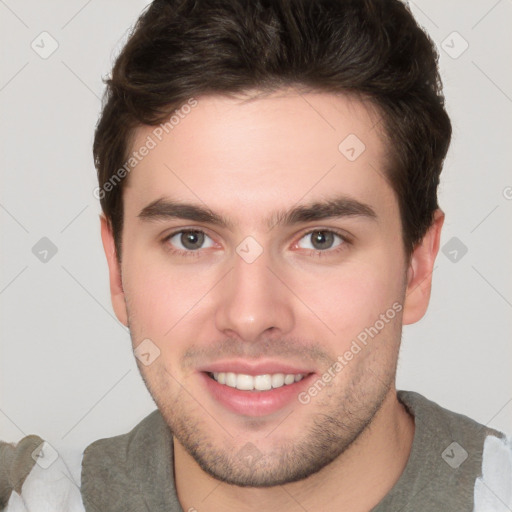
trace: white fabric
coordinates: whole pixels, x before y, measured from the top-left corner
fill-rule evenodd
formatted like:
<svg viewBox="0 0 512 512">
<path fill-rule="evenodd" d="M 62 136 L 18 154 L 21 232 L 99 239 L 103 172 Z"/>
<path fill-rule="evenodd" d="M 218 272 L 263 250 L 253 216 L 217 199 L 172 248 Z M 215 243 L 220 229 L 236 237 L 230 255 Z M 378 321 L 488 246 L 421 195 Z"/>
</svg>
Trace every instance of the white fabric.
<svg viewBox="0 0 512 512">
<path fill-rule="evenodd" d="M 51 454 L 56 452 L 49 447 L 43 446 L 43 454 L 35 464 L 22 486 L 20 496 L 16 491 L 12 491 L 6 510 L 8 512 L 85 512 L 80 491 L 80 482 L 72 475 L 80 475 L 83 452 L 67 452 L 65 462 L 61 450 L 54 461 Z"/>
<path fill-rule="evenodd" d="M 482 470 L 482 476 L 478 478 L 475 483 L 474 494 L 474 512 L 510 512 L 512 509 L 512 438 L 500 439 L 494 436 L 487 436 L 484 443 Z"/>
</svg>

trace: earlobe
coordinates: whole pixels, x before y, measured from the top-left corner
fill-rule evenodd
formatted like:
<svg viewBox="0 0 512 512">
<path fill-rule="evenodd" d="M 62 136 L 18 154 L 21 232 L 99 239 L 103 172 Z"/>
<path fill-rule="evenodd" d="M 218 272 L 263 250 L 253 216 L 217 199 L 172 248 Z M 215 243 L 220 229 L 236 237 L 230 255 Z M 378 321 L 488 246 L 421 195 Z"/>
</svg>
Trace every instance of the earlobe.
<svg viewBox="0 0 512 512">
<path fill-rule="evenodd" d="M 128 322 L 125 298 L 123 289 L 120 265 L 117 258 L 113 234 L 110 224 L 104 216 L 100 214 L 101 230 L 101 236 L 109 270 L 110 289 L 112 305 L 117 318 L 123 325 L 127 326 Z"/>
<path fill-rule="evenodd" d="M 441 231 L 444 220 L 444 213 L 439 209 L 434 212 L 434 219 L 431 226 L 420 243 L 416 246 L 412 254 L 407 272 L 407 282 L 406 293 L 403 316 L 402 320 L 404 325 L 411 324 L 418 321 L 425 315 L 430 299 L 432 280 L 432 274 L 435 261 L 439 248 Z"/>
</svg>

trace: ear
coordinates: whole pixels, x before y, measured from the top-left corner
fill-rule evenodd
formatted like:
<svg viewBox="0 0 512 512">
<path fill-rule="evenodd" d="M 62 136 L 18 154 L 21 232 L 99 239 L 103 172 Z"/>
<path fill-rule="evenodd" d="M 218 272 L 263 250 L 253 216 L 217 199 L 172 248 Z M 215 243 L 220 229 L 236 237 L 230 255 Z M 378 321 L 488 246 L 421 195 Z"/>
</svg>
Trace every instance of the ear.
<svg viewBox="0 0 512 512">
<path fill-rule="evenodd" d="M 439 248 L 441 231 L 445 217 L 443 212 L 438 208 L 434 214 L 434 219 L 429 229 L 422 240 L 415 248 L 411 256 L 407 272 L 407 283 L 403 317 L 402 321 L 404 325 L 411 324 L 418 321 L 425 315 L 430 299 L 432 279 L 432 274 L 435 261 Z"/>
<path fill-rule="evenodd" d="M 112 303 L 114 311 L 118 319 L 123 325 L 128 326 L 128 318 L 122 281 L 120 265 L 117 259 L 115 245 L 111 225 L 103 215 L 100 216 L 101 226 L 101 233 L 102 241 L 109 269 L 110 290 Z"/>
</svg>

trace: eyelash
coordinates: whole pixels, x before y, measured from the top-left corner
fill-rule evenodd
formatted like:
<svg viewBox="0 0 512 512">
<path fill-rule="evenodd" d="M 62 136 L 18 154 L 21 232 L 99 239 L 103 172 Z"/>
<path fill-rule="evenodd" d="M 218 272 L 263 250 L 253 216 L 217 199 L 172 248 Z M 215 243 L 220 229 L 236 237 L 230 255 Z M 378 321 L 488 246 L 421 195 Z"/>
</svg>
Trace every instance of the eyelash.
<svg viewBox="0 0 512 512">
<path fill-rule="evenodd" d="M 328 229 L 315 228 L 302 234 L 299 239 L 300 240 L 306 236 L 319 231 L 326 233 L 331 233 L 339 237 L 343 241 L 333 249 L 327 249 L 323 251 L 319 250 L 309 250 L 311 255 L 318 257 L 325 257 L 326 253 L 329 255 L 337 254 L 342 251 L 345 250 L 347 245 L 351 245 L 351 240 L 344 234 L 332 228 Z M 193 250 L 185 251 L 173 248 L 169 243 L 169 240 L 177 234 L 191 232 L 199 232 L 209 236 L 205 231 L 198 229 L 191 229 L 181 229 L 166 235 L 162 241 L 166 250 L 174 255 L 189 257 L 198 257 L 202 254 L 200 249 L 192 251 Z"/>
</svg>

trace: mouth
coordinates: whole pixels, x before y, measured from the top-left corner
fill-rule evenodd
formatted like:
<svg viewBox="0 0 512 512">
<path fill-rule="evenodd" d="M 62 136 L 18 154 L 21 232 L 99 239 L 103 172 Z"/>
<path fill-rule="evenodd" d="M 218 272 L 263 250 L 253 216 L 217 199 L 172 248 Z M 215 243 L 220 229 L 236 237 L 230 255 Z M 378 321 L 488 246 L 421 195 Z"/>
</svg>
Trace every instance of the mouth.
<svg viewBox="0 0 512 512">
<path fill-rule="evenodd" d="M 229 387 L 244 391 L 267 391 L 288 386 L 300 381 L 304 378 L 304 374 L 299 373 L 295 374 L 275 373 L 271 374 L 251 375 L 241 373 L 227 372 L 208 372 L 208 375 L 218 383 Z"/>
<path fill-rule="evenodd" d="M 244 362 L 226 362 L 211 365 L 207 368 L 201 368 L 198 374 L 201 378 L 203 388 L 206 394 L 223 410 L 227 410 L 239 416 L 262 417 L 276 413 L 300 405 L 298 399 L 299 393 L 309 386 L 315 374 L 303 368 L 268 362 L 265 364 L 251 365 Z"/>
</svg>

